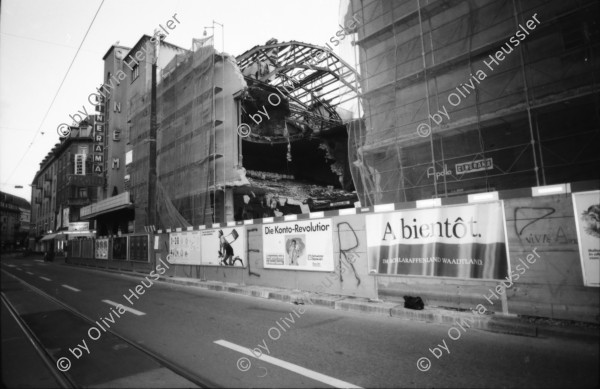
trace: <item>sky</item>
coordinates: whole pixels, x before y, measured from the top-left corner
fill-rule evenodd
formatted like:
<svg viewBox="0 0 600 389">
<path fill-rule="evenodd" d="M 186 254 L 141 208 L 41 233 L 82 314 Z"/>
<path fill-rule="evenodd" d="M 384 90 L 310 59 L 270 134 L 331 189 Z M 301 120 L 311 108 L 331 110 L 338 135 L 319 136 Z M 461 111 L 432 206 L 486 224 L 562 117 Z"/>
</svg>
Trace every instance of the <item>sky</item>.
<svg viewBox="0 0 600 389">
<path fill-rule="evenodd" d="M 214 21 L 224 25 L 224 29 L 215 24 L 215 46 L 220 52 L 224 30 L 224 52 L 237 55 L 272 38 L 282 41 L 294 40 L 323 46 L 338 30 L 340 0 L 222 0 L 218 1 L 190 0 L 46 0 L 2 0 L 0 12 L 0 190 L 31 200 L 31 183 L 41 161 L 59 140 L 56 127 L 63 122 L 71 124 L 69 116 L 84 108 L 90 113 L 94 108 L 86 99 L 102 82 L 104 64 L 102 58 L 113 43 L 131 48 L 143 34 L 152 35 L 154 30 L 175 17 L 180 21 L 165 40 L 184 48 L 191 48 L 192 38 L 203 38 L 204 26 L 212 27 Z M 56 94 L 74 56 L 99 7 L 99 11 L 60 91 Z M 210 36 L 213 30 L 208 28 L 207 32 Z"/>
</svg>

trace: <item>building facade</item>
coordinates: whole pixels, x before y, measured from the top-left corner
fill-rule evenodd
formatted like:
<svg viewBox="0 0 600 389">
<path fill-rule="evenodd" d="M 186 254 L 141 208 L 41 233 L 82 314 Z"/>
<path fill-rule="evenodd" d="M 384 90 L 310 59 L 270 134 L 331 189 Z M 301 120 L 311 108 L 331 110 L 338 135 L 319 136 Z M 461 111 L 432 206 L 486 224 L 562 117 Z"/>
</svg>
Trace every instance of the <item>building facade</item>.
<svg viewBox="0 0 600 389">
<path fill-rule="evenodd" d="M 4 192 L 0 192 L 0 247 L 2 251 L 24 248 L 27 246 L 27 241 L 29 229 L 29 225 L 30 205 L 28 201 L 19 197 Z"/>
<path fill-rule="evenodd" d="M 596 170 L 600 157 L 593 146 L 600 133 L 600 69 L 599 52 L 600 30 L 596 16 L 600 8 L 595 0 L 568 3 L 556 0 L 539 3 L 527 1 L 399 1 L 356 0 L 347 2 L 346 19 L 356 16 L 361 22 L 355 37 L 358 49 L 357 69 L 361 72 L 362 101 L 364 122 L 351 130 L 351 160 L 362 205 L 412 201 L 430 198 L 596 179 Z"/>
<path fill-rule="evenodd" d="M 60 249 L 63 244 L 57 242 L 67 240 L 67 236 L 70 229 L 70 223 L 80 222 L 80 209 L 85 206 L 97 200 L 99 191 L 103 184 L 103 177 L 94 172 L 93 148 L 94 144 L 94 128 L 97 123 L 94 116 L 88 116 L 75 127 L 71 127 L 69 135 L 61 138 L 61 142 L 56 144 L 40 164 L 40 168 L 32 181 L 31 237 L 35 251 L 46 251 L 51 248 Z M 78 236 L 91 235 L 88 224 L 88 228 L 81 229 L 77 232 Z"/>
<path fill-rule="evenodd" d="M 143 35 L 132 48 L 117 45 L 111 46 L 103 58 L 104 62 L 104 83 L 98 91 L 103 101 L 97 107 L 105 114 L 105 145 L 101 153 L 104 160 L 103 173 L 105 184 L 97 202 L 84 208 L 82 212 L 82 218 L 96 222 L 98 234 L 102 236 L 125 234 L 143 230 L 143 224 L 136 227 L 135 220 L 142 220 L 142 215 L 146 214 L 145 203 L 148 196 L 147 177 L 140 182 L 133 184 L 131 178 L 136 166 L 146 165 L 148 161 L 143 152 L 134 153 L 134 148 L 148 148 L 147 136 L 150 130 L 150 110 L 145 108 L 139 112 L 140 103 L 149 103 L 152 84 L 152 65 L 155 61 L 158 72 L 175 56 L 187 51 L 164 41 L 162 36 L 153 36 Z M 134 161 L 134 156 L 141 159 Z"/>
</svg>

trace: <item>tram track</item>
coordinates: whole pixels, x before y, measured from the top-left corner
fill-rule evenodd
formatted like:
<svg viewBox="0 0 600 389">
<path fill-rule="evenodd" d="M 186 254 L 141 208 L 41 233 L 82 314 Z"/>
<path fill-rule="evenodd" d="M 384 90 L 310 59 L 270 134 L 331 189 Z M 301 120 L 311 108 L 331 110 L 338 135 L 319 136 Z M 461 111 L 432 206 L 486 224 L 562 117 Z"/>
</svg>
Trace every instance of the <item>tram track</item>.
<svg viewBox="0 0 600 389">
<path fill-rule="evenodd" d="M 61 358 L 57 358 L 56 352 L 51 352 L 49 347 L 31 327 L 11 302 L 5 291 L 6 286 L 2 285 L 2 301 L 18 324 L 41 358 L 63 388 L 81 387 L 82 385 L 70 371 L 62 371 L 56 366 Z M 119 348 L 123 348 L 123 344 L 135 350 L 142 355 L 164 368 L 201 388 L 214 387 L 220 387 L 215 383 L 210 381 L 192 371 L 175 363 L 142 345 L 119 334 L 112 328 L 103 328 L 106 333 L 114 337 L 117 341 Z M 2 268 L 2 273 L 20 283 L 26 289 L 33 292 L 39 297 L 58 306 L 72 317 L 84 322 L 90 327 L 97 325 L 95 320 L 76 309 L 8 271 Z M 67 344 L 61 347 L 63 353 L 73 344 Z M 90 363 L 80 363 L 81 368 L 89 367 Z M 9 291 L 14 292 L 16 288 L 10 288 Z M 81 362 L 78 357 L 76 362 Z M 91 359 L 95 355 L 89 355 Z M 139 384 L 131 387 L 139 387 Z M 80 328 L 83 323 L 79 323 Z M 138 354 L 138 358 L 143 359 Z"/>
</svg>

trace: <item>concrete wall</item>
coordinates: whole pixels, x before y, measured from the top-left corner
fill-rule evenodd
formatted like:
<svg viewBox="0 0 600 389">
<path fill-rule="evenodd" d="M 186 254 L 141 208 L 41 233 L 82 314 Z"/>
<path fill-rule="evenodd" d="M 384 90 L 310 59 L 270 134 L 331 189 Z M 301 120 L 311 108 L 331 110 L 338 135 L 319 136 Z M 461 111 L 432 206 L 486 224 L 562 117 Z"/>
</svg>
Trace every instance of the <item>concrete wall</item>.
<svg viewBox="0 0 600 389">
<path fill-rule="evenodd" d="M 493 305 L 485 299 L 500 282 L 444 277 L 405 276 L 387 276 L 368 273 L 365 215 L 374 212 L 373 208 L 362 208 L 354 210 L 329 211 L 319 217 L 331 218 L 333 229 L 333 248 L 335 268 L 333 272 L 269 269 L 263 266 L 263 219 L 255 219 L 251 224 L 237 223 L 235 228 L 246 235 L 246 257 L 248 266 L 235 268 L 220 266 L 172 265 L 165 275 L 198 279 L 209 281 L 282 288 L 368 298 L 377 298 L 402 304 L 404 295 L 422 296 L 426 305 L 471 310 L 481 303 L 491 312 L 524 315 L 598 323 L 600 306 L 598 288 L 584 287 L 578 248 L 571 194 L 553 196 L 504 198 L 504 203 L 509 260 L 512 270 L 533 251 L 540 256 L 508 289 L 504 299 L 492 299 Z M 154 267 L 153 257 L 148 264 L 123 261 L 73 260 L 73 262 L 120 269 L 148 272 Z M 164 260 L 169 252 L 169 234 L 159 233 L 159 249 L 154 253 Z M 394 204 L 394 212 L 414 208 L 414 203 Z M 457 199 L 443 199 L 442 206 L 457 203 Z M 298 215 L 298 220 L 308 219 L 310 215 Z M 284 222 L 283 217 L 265 222 Z"/>
<path fill-rule="evenodd" d="M 491 311 L 514 314 L 593 322 L 599 322 L 600 299 L 598 288 L 584 287 L 571 194 L 536 197 L 524 197 L 504 200 L 510 266 L 512 270 L 534 250 L 541 256 L 519 278 L 511 288 L 507 289 L 505 302 L 494 300 L 491 306 L 484 296 L 491 296 L 489 289 L 494 289 L 499 282 L 492 281 L 468 280 L 410 276 L 377 276 L 380 299 L 403 302 L 402 296 L 407 294 L 420 296 L 424 298 L 426 305 L 464 309 L 472 309 L 478 304 L 482 304 Z"/>
<path fill-rule="evenodd" d="M 512 269 L 518 262 L 518 258 L 523 258 L 535 248 L 541 257 L 520 278 L 515 286 L 507 291 L 508 307 L 510 313 L 578 320 L 598 319 L 599 294 L 597 288 L 583 286 L 583 279 L 571 194 L 530 198 L 511 199 L 505 201 L 506 225 Z"/>
<path fill-rule="evenodd" d="M 334 272 L 269 269 L 265 269 L 263 263 L 263 253 L 262 224 L 254 224 L 235 228 L 246 235 L 247 248 L 246 255 L 248 266 L 244 268 L 238 267 L 185 265 L 174 264 L 166 271 L 165 276 L 193 278 L 208 281 L 214 281 L 240 284 L 282 288 L 368 298 L 377 298 L 377 290 L 374 277 L 368 274 L 368 268 L 366 244 L 365 217 L 360 215 L 332 217 L 333 233 L 333 256 L 335 268 Z M 157 234 L 159 241 L 159 250 L 153 250 L 149 263 L 83 258 L 74 254 L 69 258 L 68 263 L 118 270 L 148 272 L 153 269 L 160 257 L 164 262 L 169 251 L 169 233 Z M 299 219 L 308 218 L 308 215 L 300 215 Z"/>
<path fill-rule="evenodd" d="M 195 278 L 204 280 L 270 287 L 275 287 L 349 296 L 372 298 L 378 297 L 374 277 L 368 275 L 368 266 L 366 252 L 366 242 L 365 219 L 360 215 L 332 217 L 333 233 L 333 257 L 336 271 L 330 272 L 269 269 L 264 269 L 263 254 L 262 224 L 249 225 L 245 227 L 248 264 L 247 268 L 234 268 L 218 266 L 172 265 L 172 276 Z M 162 245 L 160 251 L 162 258 L 166 258 L 167 250 Z M 168 243 L 168 234 L 161 234 L 161 239 Z"/>
</svg>

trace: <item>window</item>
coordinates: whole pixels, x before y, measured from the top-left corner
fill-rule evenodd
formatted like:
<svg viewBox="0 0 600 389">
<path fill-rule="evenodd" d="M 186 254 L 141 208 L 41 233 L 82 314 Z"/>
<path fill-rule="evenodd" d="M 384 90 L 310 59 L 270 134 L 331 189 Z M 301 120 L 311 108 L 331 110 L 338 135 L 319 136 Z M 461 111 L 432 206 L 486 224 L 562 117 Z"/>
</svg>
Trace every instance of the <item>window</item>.
<svg viewBox="0 0 600 389">
<path fill-rule="evenodd" d="M 139 74 L 139 65 L 137 64 L 133 66 L 132 71 L 132 82 L 136 79 L 138 78 Z"/>
<path fill-rule="evenodd" d="M 86 154 L 76 154 L 75 157 L 75 161 L 74 174 L 77 175 L 85 175 L 86 173 Z"/>
<path fill-rule="evenodd" d="M 78 188 L 78 197 L 81 198 L 87 198 L 87 188 L 83 187 L 82 188 Z"/>
</svg>

